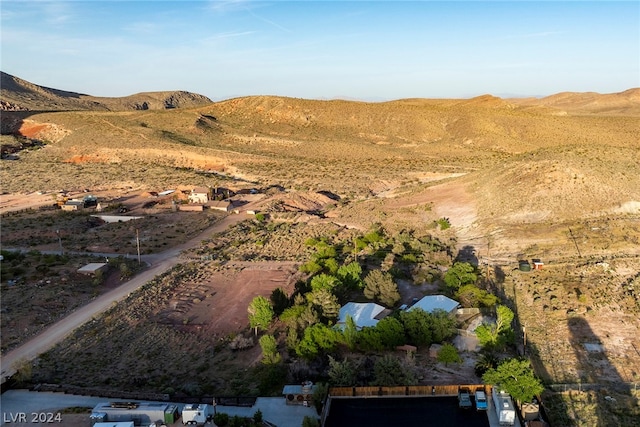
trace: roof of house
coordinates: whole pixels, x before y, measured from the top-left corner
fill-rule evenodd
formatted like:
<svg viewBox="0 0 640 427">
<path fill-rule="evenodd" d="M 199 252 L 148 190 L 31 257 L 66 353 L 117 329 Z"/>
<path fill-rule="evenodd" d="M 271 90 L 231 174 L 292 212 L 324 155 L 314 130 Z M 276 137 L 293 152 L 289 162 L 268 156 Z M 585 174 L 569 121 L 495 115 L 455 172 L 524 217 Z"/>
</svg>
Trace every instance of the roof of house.
<svg viewBox="0 0 640 427">
<path fill-rule="evenodd" d="M 230 208 L 233 204 L 229 201 L 217 201 L 213 200 L 215 201 L 209 201 L 207 204 L 208 207 L 213 208 Z"/>
<path fill-rule="evenodd" d="M 192 194 L 209 194 L 210 191 L 209 188 L 205 187 L 196 187 L 192 189 Z"/>
<path fill-rule="evenodd" d="M 445 311 L 449 313 L 458 307 L 459 302 L 456 301 L 443 295 L 429 295 L 424 297 L 418 301 L 412 306 L 408 310 L 419 308 L 431 314 L 434 310 L 440 309 Z"/>
<path fill-rule="evenodd" d="M 107 263 L 90 263 L 86 265 L 77 270 L 77 272 L 82 273 L 93 273 L 107 266 Z"/>
<path fill-rule="evenodd" d="M 374 303 L 360 303 L 350 302 L 341 307 L 339 314 L 338 324 L 345 324 L 348 314 L 352 317 L 355 323 L 358 328 L 369 327 L 375 326 L 379 320 L 379 317 L 385 309 L 384 307 Z"/>
</svg>

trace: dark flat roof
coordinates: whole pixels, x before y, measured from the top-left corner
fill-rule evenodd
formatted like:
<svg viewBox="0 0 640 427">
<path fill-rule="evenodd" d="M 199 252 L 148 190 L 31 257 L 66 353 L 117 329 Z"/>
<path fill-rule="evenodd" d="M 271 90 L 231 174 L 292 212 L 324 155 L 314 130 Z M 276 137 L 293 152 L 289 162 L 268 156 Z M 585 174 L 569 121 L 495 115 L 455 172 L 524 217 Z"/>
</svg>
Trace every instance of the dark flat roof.
<svg viewBox="0 0 640 427">
<path fill-rule="evenodd" d="M 352 427 L 356 426 L 377 427 L 430 427 L 490 427 L 486 411 L 476 411 L 475 408 L 467 409 L 459 409 L 457 397 L 437 397 L 381 397 L 359 398 L 332 398 L 329 415 L 326 420 L 325 427 Z"/>
</svg>

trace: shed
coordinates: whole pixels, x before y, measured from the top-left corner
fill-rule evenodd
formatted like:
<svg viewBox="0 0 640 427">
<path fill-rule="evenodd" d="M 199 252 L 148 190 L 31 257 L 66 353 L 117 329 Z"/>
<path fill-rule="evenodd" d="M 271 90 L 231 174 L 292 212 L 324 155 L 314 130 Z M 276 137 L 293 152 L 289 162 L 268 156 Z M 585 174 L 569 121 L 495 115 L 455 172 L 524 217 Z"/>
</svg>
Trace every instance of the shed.
<svg viewBox="0 0 640 427">
<path fill-rule="evenodd" d="M 416 309 L 421 309 L 426 312 L 431 313 L 436 310 L 443 310 L 448 313 L 452 313 L 456 310 L 460 303 L 456 301 L 443 295 L 429 295 L 424 297 L 418 301 L 412 306 L 407 310 L 410 311 Z"/>
<path fill-rule="evenodd" d="M 533 269 L 536 270 L 540 270 L 543 268 L 544 264 L 540 259 L 532 259 Z"/>
<path fill-rule="evenodd" d="M 77 272 L 82 274 L 93 275 L 97 274 L 99 271 L 103 273 L 107 271 L 108 267 L 108 263 L 90 263 L 86 265 L 77 270 Z"/>
<path fill-rule="evenodd" d="M 61 206 L 61 209 L 67 211 L 73 211 L 82 210 L 85 206 L 85 205 L 84 201 L 80 200 L 68 200 L 66 203 Z"/>
<path fill-rule="evenodd" d="M 380 319 L 385 317 L 388 313 L 384 307 L 374 303 L 360 303 L 350 302 L 341 307 L 339 314 L 339 318 L 337 324 L 339 327 L 344 328 L 347 320 L 347 316 L 351 316 L 355 322 L 357 328 L 361 329 L 364 327 L 372 327 L 376 325 Z"/>
<path fill-rule="evenodd" d="M 211 209 L 219 210 L 221 211 L 228 212 L 232 209 L 233 205 L 230 201 L 208 201 L 207 206 Z"/>
</svg>

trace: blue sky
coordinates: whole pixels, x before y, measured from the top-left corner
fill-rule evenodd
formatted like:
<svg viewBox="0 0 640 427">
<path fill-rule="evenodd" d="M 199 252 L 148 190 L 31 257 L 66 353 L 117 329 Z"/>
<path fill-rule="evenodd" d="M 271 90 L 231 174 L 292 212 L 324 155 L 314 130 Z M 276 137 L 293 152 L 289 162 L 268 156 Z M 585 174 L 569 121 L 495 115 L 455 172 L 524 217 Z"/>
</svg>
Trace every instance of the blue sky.
<svg viewBox="0 0 640 427">
<path fill-rule="evenodd" d="M 484 1 L 266 1 L 37 1 L 1 0 L 1 70 L 40 85 L 98 96 L 123 96 L 143 91 L 188 90 L 217 100 L 249 95 L 274 95 L 320 99 L 342 98 L 375 101 L 417 97 L 428 98 L 466 98 L 488 93 L 498 96 L 543 96 L 564 91 L 615 93 L 640 85 L 640 1 L 572 1 L 568 2 Z"/>
</svg>

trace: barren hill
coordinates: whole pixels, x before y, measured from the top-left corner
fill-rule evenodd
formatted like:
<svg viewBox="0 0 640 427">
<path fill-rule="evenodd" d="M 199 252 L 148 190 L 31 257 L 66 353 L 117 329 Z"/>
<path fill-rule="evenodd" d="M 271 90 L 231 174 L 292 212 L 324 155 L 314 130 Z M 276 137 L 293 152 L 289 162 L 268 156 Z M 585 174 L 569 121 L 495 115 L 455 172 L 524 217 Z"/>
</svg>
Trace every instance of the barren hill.
<svg viewBox="0 0 640 427">
<path fill-rule="evenodd" d="M 105 97 L 96 97 L 84 94 L 43 87 L 26 81 L 14 76 L 1 72 L 0 86 L 2 90 L 0 98 L 2 102 L 2 110 L 58 111 L 70 110 L 118 111 L 127 110 L 150 110 L 195 107 L 210 104 L 211 100 L 205 96 L 183 91 L 169 91 L 140 93 L 124 97 L 109 98 Z"/>
<path fill-rule="evenodd" d="M 505 100 L 489 95 L 468 99 L 407 99 L 378 103 L 335 100 L 325 101 L 267 96 L 237 98 L 193 108 L 166 108 L 181 105 L 193 95 L 176 92 L 145 94 L 148 110 L 139 111 L 141 98 L 117 98 L 118 111 L 103 111 L 110 107 L 103 97 L 90 111 L 42 112 L 4 112 L 2 132 L 48 142 L 45 149 L 21 154 L 19 161 L 5 162 L 0 172 L 5 191 L 37 190 L 75 186 L 87 188 L 125 182 L 134 187 L 157 190 L 166 186 L 209 184 L 268 187 L 274 185 L 300 191 L 328 190 L 347 200 L 365 200 L 371 197 L 416 196 L 424 203 L 425 188 L 433 185 L 435 176 L 464 185 L 478 207 L 478 223 L 505 224 L 530 223 L 590 217 L 614 212 L 640 201 L 640 131 L 638 127 L 638 88 L 616 94 L 561 94 L 540 100 Z M 83 109 L 97 98 L 33 86 L 3 74 L 3 99 L 17 104 L 29 94 L 32 108 L 47 109 L 55 99 L 78 103 Z"/>
<path fill-rule="evenodd" d="M 640 88 L 633 88 L 622 92 L 607 94 L 601 94 L 594 92 L 585 92 L 581 93 L 571 92 L 563 92 L 539 99 L 530 98 L 524 99 L 515 99 L 511 100 L 514 104 L 545 106 L 559 109 L 571 113 L 640 115 Z"/>
</svg>

